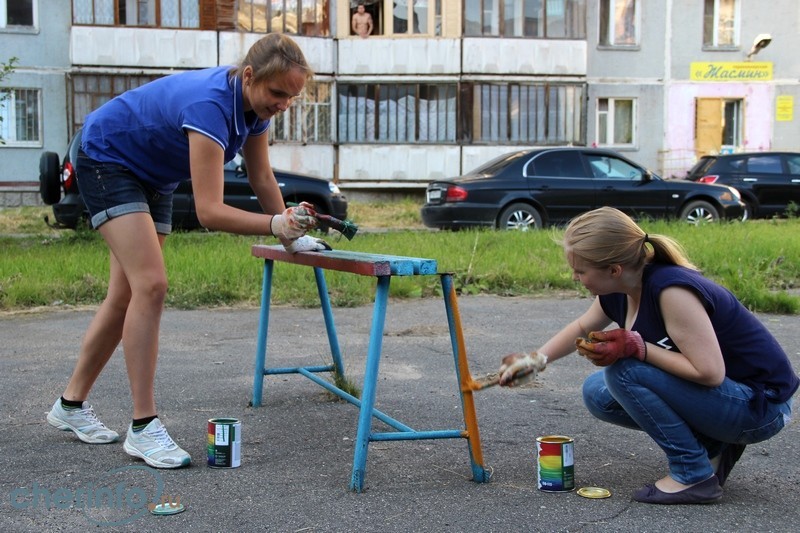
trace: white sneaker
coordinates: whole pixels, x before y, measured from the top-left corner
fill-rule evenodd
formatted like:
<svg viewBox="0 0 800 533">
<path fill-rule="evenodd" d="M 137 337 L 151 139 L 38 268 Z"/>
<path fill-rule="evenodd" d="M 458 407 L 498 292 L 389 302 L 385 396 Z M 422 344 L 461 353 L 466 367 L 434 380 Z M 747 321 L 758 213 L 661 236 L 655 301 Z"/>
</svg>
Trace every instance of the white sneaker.
<svg viewBox="0 0 800 533">
<path fill-rule="evenodd" d="M 190 455 L 176 444 L 169 435 L 160 420 L 156 418 L 149 423 L 142 431 L 136 432 L 129 426 L 123 448 L 129 455 L 143 459 L 149 465 L 156 468 L 177 468 L 189 465 L 191 461 Z"/>
<path fill-rule="evenodd" d="M 58 398 L 47 416 L 48 423 L 61 430 L 72 430 L 81 441 L 91 444 L 105 444 L 114 442 L 118 440 L 119 434 L 107 428 L 97 417 L 92 407 L 85 400 L 80 409 L 63 409 L 60 398 Z"/>
</svg>

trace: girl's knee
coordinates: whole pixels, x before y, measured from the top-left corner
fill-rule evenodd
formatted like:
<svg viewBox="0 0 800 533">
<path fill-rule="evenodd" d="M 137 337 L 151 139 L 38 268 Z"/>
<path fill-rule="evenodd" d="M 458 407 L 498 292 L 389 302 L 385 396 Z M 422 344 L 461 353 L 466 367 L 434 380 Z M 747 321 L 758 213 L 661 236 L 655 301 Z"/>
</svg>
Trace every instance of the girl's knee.
<svg viewBox="0 0 800 533">
<path fill-rule="evenodd" d="M 143 298 L 155 304 L 162 304 L 166 298 L 168 287 L 168 282 L 166 276 L 150 276 L 139 280 L 137 283 L 131 285 L 133 297 Z"/>
</svg>

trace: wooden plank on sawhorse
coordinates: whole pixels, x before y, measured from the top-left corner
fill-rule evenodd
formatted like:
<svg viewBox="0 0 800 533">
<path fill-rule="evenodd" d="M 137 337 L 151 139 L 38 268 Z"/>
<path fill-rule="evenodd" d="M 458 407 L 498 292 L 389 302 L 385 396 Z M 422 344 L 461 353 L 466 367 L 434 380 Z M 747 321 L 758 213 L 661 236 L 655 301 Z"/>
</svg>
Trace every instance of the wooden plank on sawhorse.
<svg viewBox="0 0 800 533">
<path fill-rule="evenodd" d="M 374 406 L 390 280 L 392 276 L 437 275 L 437 263 L 434 259 L 345 251 L 303 252 L 290 254 L 280 245 L 254 245 L 252 255 L 265 260 L 254 380 L 252 406 L 261 406 L 264 375 L 296 373 L 303 375 L 329 391 L 359 408 L 359 418 L 350 488 L 360 492 L 363 487 L 368 447 L 370 441 L 458 438 L 467 438 L 474 481 L 489 482 L 490 475 L 484 467 L 476 416 L 460 318 L 451 273 L 440 274 L 460 396 L 466 429 L 418 431 L 379 411 Z M 279 368 L 266 368 L 266 348 L 274 261 L 310 266 L 314 271 L 333 361 L 331 365 Z M 324 269 L 377 277 L 377 283 L 362 394 L 360 400 L 316 375 L 321 372 L 334 372 L 344 377 L 344 369 L 325 278 Z M 373 434 L 370 427 L 374 416 L 396 431 Z"/>
<path fill-rule="evenodd" d="M 332 250 L 321 252 L 309 252 L 294 254 L 289 253 L 280 245 L 254 245 L 252 252 L 254 256 L 269 259 L 321 268 L 328 270 L 336 270 L 358 274 L 375 276 L 386 275 L 404 276 L 413 275 L 432 275 L 437 273 L 437 260 L 412 257 Z"/>
</svg>

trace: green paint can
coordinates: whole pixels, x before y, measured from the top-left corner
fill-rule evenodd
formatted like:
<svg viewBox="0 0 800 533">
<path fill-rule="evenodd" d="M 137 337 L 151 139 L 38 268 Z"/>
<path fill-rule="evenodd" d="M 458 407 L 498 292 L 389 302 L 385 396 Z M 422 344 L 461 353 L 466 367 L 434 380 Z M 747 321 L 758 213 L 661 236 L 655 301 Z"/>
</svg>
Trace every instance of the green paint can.
<svg viewBox="0 0 800 533">
<path fill-rule="evenodd" d="M 240 466 L 241 462 L 241 423 L 238 419 L 232 418 L 213 418 L 208 421 L 207 453 L 208 459 L 208 466 L 216 468 L 235 468 Z"/>
</svg>

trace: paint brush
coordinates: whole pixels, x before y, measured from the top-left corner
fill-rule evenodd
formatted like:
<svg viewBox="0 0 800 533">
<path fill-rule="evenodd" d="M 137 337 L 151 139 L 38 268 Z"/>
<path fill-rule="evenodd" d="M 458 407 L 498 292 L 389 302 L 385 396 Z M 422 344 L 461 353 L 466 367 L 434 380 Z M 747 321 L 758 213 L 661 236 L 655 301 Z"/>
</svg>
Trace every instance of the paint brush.
<svg viewBox="0 0 800 533">
<path fill-rule="evenodd" d="M 341 220 L 329 215 L 318 213 L 317 212 L 316 217 L 322 229 L 328 228 L 336 230 L 346 237 L 348 240 L 352 240 L 358 230 L 358 226 L 350 220 Z"/>
<path fill-rule="evenodd" d="M 478 378 L 474 379 L 470 376 L 462 389 L 465 391 L 479 391 L 499 384 L 500 377 L 500 373 L 496 372 L 492 372 Z M 533 372 L 532 368 L 528 369 L 523 369 L 519 371 L 514 375 L 514 379 L 511 386 L 513 386 L 513 382 Z"/>
<path fill-rule="evenodd" d="M 358 225 L 348 219 L 343 221 L 330 215 L 314 212 L 314 215 L 319 224 L 320 229 L 332 229 L 338 231 L 349 240 L 353 239 L 358 230 Z M 300 204 L 293 202 L 287 202 L 286 207 L 295 207 Z"/>
</svg>

